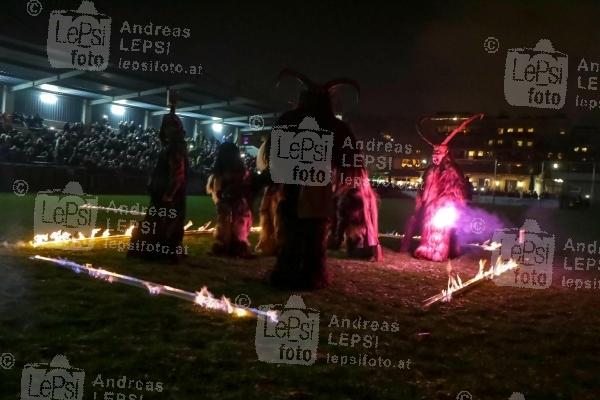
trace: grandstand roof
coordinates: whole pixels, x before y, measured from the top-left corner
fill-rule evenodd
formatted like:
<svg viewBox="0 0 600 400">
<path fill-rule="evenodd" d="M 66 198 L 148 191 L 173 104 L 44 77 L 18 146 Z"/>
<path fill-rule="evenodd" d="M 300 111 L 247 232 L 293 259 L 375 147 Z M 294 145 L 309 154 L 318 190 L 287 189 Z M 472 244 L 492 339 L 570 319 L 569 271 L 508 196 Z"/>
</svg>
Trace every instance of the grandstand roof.
<svg viewBox="0 0 600 400">
<path fill-rule="evenodd" d="M 149 74 L 142 74 L 131 72 L 124 73 L 111 65 L 104 71 L 60 70 L 53 69 L 50 65 L 44 47 L 21 41 L 0 35 L 0 85 L 7 85 L 12 92 L 31 88 L 88 99 L 90 105 L 113 103 L 149 110 L 153 115 L 161 115 L 168 111 L 165 100 L 167 91 L 171 88 L 179 90 L 178 114 L 199 120 L 201 124 L 217 122 L 238 127 L 243 131 L 251 130 L 250 117 L 258 115 L 264 119 L 264 130 L 269 129 L 278 115 L 277 111 L 284 109 L 285 105 L 257 93 L 250 88 L 240 83 L 233 85 L 223 84 L 205 73 L 194 80 L 181 81 L 182 75 L 173 75 L 175 81 L 167 81 L 157 74 L 149 78 Z"/>
</svg>

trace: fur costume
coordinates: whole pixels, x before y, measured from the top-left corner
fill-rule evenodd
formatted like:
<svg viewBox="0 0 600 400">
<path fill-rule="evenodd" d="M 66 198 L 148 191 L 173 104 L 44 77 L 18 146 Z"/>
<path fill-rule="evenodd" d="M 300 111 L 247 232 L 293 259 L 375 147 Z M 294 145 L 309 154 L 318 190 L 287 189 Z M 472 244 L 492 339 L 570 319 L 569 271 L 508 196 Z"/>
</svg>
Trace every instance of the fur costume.
<svg viewBox="0 0 600 400">
<path fill-rule="evenodd" d="M 278 201 L 275 229 L 277 229 L 275 237 L 279 239 L 276 264 L 270 278 L 272 284 L 282 287 L 301 289 L 313 289 L 325 286 L 330 282 L 326 267 L 328 220 L 331 216 L 333 205 L 333 195 L 331 183 L 325 186 L 306 186 L 283 184 L 279 187 L 265 193 L 269 196 L 277 197 Z M 342 165 L 344 139 L 350 137 L 354 141 L 354 136 L 347 125 L 335 117 L 331 104 L 330 92 L 340 84 L 349 84 L 359 89 L 355 82 L 344 79 L 334 80 L 322 85 L 316 85 L 306 77 L 294 71 L 284 70 L 280 76 L 290 75 L 298 79 L 307 89 L 302 93 L 296 108 L 283 114 L 276 122 L 275 126 L 297 126 L 307 117 L 313 118 L 317 123 L 319 128 L 333 133 L 332 171 L 336 171 Z M 265 156 L 270 154 L 270 137 L 266 145 Z"/>
<path fill-rule="evenodd" d="M 240 156 L 239 150 L 235 144 L 226 142 L 219 147 L 212 175 L 208 179 L 206 190 L 212 197 L 217 209 L 217 222 L 214 232 L 214 241 L 211 252 L 216 255 L 250 256 L 248 236 L 251 230 L 252 218 L 249 196 L 249 175 Z"/>
<path fill-rule="evenodd" d="M 259 210 L 260 216 L 260 229 L 259 241 L 256 246 L 255 250 L 263 255 L 270 256 L 277 254 L 282 245 L 282 232 L 278 212 L 279 205 L 283 198 L 283 189 L 282 185 L 271 182 L 264 190 Z M 268 142 L 265 141 L 260 147 L 257 158 L 257 170 L 261 172 L 261 175 L 269 173 L 267 161 L 268 156 L 264 153 Z"/>
<path fill-rule="evenodd" d="M 338 249 L 343 241 L 348 256 L 358 258 L 368 258 L 374 261 L 379 261 L 383 258 L 378 236 L 378 198 L 371 186 L 368 178 L 368 174 L 365 168 L 343 168 L 344 173 L 338 173 L 339 177 L 335 177 L 334 202 L 335 210 L 332 221 L 330 236 L 330 248 Z"/>
<path fill-rule="evenodd" d="M 424 183 L 422 191 L 417 195 L 415 213 L 410 219 L 405 234 L 403 249 L 407 249 L 409 242 L 419 225 L 421 229 L 421 242 L 415 252 L 416 257 L 433 261 L 444 261 L 451 257 L 459 255 L 460 251 L 454 237 L 454 226 L 466 204 L 467 196 L 467 189 L 462 171 L 454 161 L 451 156 L 447 145 L 454 136 L 474 120 L 482 118 L 484 114 L 478 114 L 462 122 L 440 145 L 434 145 L 423 137 L 434 149 L 432 160 L 433 162 L 426 172 L 423 179 Z"/>
</svg>

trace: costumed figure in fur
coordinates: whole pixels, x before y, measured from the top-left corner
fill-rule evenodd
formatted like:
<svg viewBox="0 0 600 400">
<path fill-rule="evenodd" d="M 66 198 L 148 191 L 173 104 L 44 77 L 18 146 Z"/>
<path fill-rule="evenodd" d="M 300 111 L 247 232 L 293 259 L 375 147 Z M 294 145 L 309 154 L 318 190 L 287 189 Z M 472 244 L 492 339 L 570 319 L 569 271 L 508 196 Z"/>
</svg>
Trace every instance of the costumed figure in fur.
<svg viewBox="0 0 600 400">
<path fill-rule="evenodd" d="M 208 180 L 206 190 L 212 197 L 217 209 L 217 222 L 214 232 L 214 241 L 211 252 L 216 255 L 227 255 L 245 257 L 250 256 L 248 236 L 252 225 L 252 216 L 250 205 L 249 173 L 244 164 L 237 146 L 229 141 L 221 144 L 218 150 L 212 174 Z"/>
<path fill-rule="evenodd" d="M 186 191 L 189 167 L 185 137 L 185 132 L 181 121 L 175 112 L 177 94 L 170 90 L 168 101 L 171 111 L 163 117 L 159 135 L 162 147 L 155 167 L 150 176 L 148 187 L 151 199 L 145 219 L 134 228 L 128 250 L 127 257 L 133 256 L 145 259 L 165 259 L 178 263 L 184 255 L 182 247 L 186 209 Z"/>
<path fill-rule="evenodd" d="M 259 241 L 256 246 L 255 250 L 259 253 L 266 256 L 276 255 L 281 246 L 283 239 L 281 236 L 283 232 L 280 228 L 280 222 L 277 209 L 283 197 L 283 185 L 272 182 L 268 165 L 268 161 L 269 155 L 267 151 L 267 141 L 264 141 L 259 149 L 256 161 L 257 172 L 259 170 L 261 179 L 266 185 L 264 189 L 259 209 L 260 217 L 260 226 Z"/>
<path fill-rule="evenodd" d="M 418 258 L 434 261 L 445 261 L 449 258 L 457 256 L 461 253 L 454 234 L 454 228 L 466 204 L 467 198 L 467 192 L 466 181 L 462 172 L 451 156 L 448 148 L 448 144 L 454 136 L 466 128 L 466 126 L 475 120 L 483 118 L 483 114 L 478 114 L 461 123 L 457 128 L 452 131 L 440 145 L 434 145 L 421 134 L 419 123 L 417 130 L 421 137 L 433 147 L 432 165 L 426 171 L 423 178 L 423 187 L 416 197 L 415 211 L 408 222 L 402 245 L 402 250 L 408 251 L 412 237 L 420 228 L 421 236 L 421 241 L 414 254 Z"/>
<path fill-rule="evenodd" d="M 282 287 L 301 289 L 314 289 L 326 286 L 329 282 L 329 276 L 326 269 L 326 261 L 328 222 L 333 212 L 333 194 L 331 182 L 324 186 L 316 186 L 289 184 L 282 184 L 272 192 L 267 191 L 267 195 L 279 200 L 276 217 L 279 243 L 275 268 L 270 276 L 271 284 Z M 349 138 L 354 142 L 354 136 L 347 125 L 335 117 L 332 107 L 330 94 L 337 87 L 343 84 L 353 85 L 358 91 L 358 85 L 353 81 L 346 79 L 333 80 L 323 85 L 316 84 L 300 73 L 289 70 L 283 70 L 279 77 L 286 75 L 296 78 L 305 88 L 295 109 L 286 112 L 276 121 L 275 128 L 281 128 L 291 135 L 295 133 L 288 132 L 291 126 L 300 131 L 307 127 L 311 131 L 316 128 L 333 134 L 331 169 L 332 177 L 342 164 L 344 139 Z M 272 150 L 270 137 L 267 142 L 265 154 L 270 156 Z"/>
<path fill-rule="evenodd" d="M 334 206 L 335 210 L 333 214 L 329 241 L 331 249 L 339 249 L 343 242 L 348 257 L 355 258 L 365 258 L 374 261 L 382 260 L 382 251 L 378 236 L 378 197 L 371 186 L 366 168 L 362 167 L 344 167 L 334 176 Z"/>
</svg>

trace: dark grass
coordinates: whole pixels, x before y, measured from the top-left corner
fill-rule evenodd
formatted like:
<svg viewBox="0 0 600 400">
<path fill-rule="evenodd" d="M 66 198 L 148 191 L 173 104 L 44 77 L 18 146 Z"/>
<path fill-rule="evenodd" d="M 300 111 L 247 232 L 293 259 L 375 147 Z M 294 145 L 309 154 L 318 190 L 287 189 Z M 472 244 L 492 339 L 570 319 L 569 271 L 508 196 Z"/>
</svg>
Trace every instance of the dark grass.
<svg viewBox="0 0 600 400">
<path fill-rule="evenodd" d="M 421 301 L 443 288 L 447 281 L 446 264 L 421 262 L 395 252 L 396 240 L 386 240 L 385 261 L 377 264 L 347 260 L 335 253 L 329 262 L 334 281 L 327 290 L 301 293 L 306 304 L 321 311 L 319 358 L 313 366 L 277 365 L 258 362 L 254 347 L 256 321 L 206 311 L 174 298 L 152 297 L 140 289 L 97 281 L 53 266 L 30 261 L 27 257 L 33 254 L 57 255 L 188 290 L 197 290 L 206 285 L 215 295 L 233 298 L 242 293 L 249 296 L 253 305 L 283 303 L 292 292 L 273 289 L 262 281 L 274 262 L 272 257 L 247 261 L 207 256 L 210 237 L 186 237 L 191 257 L 181 266 L 126 260 L 121 252 L 98 245 L 91 251 L 68 252 L 48 249 L 7 248 L 0 251 L 0 351 L 15 354 L 16 364 L 12 370 L 0 370 L 0 399 L 18 399 L 22 366 L 32 362 L 48 362 L 55 354 L 66 353 L 72 365 L 86 370 L 85 399 L 93 399 L 94 389 L 102 397 L 102 388 L 91 384 L 99 373 L 105 378 L 126 377 L 164 383 L 163 393 L 125 391 L 144 395 L 144 399 L 241 399 L 454 399 L 460 390 L 469 390 L 475 399 L 506 399 L 515 391 L 524 392 L 526 399 L 596 399 L 600 384 L 597 378 L 600 324 L 598 294 L 594 292 L 560 288 L 561 264 L 556 262 L 554 286 L 546 290 L 531 290 L 497 286 L 488 281 L 448 304 L 436 305 L 426 312 L 420 309 Z M 546 230 L 556 234 L 558 250 L 567 236 L 592 241 L 599 235 L 597 212 L 495 206 L 493 210 L 507 220 L 519 225 L 526 216 L 538 219 Z M 400 323 L 398 333 L 379 333 L 379 349 L 343 349 L 327 342 L 330 333 L 335 344 L 344 330 L 328 326 L 333 316 Z M 33 196 L 0 195 L 0 239 L 13 243 L 33 235 Z M 327 353 L 336 354 L 380 356 L 396 360 L 411 358 L 411 370 L 332 365 L 326 363 Z M 401 230 L 412 207 L 409 200 L 383 200 L 381 205 L 381 231 Z M 188 215 L 198 224 L 214 217 L 214 208 L 207 197 L 189 197 Z M 481 253 L 471 252 L 452 263 L 464 278 L 474 273 Z M 145 196 L 100 196 L 99 203 L 145 204 Z M 100 212 L 99 222 L 108 218 Z"/>
</svg>

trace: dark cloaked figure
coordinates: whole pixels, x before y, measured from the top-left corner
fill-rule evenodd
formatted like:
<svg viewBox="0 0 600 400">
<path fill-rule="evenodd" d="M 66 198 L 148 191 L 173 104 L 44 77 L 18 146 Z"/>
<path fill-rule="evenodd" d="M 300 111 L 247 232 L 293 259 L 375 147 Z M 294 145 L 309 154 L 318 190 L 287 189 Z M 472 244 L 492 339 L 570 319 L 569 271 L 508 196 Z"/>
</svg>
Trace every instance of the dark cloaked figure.
<svg viewBox="0 0 600 400">
<path fill-rule="evenodd" d="M 271 283 L 276 286 L 298 289 L 314 289 L 326 286 L 330 281 L 326 268 L 326 260 L 328 221 L 333 211 L 333 196 L 331 183 L 325 186 L 304 186 L 288 184 L 282 184 L 280 188 L 279 203 L 277 209 L 277 230 L 276 235 L 279 243 L 275 268 L 270 277 Z M 344 139 L 349 138 L 354 142 L 354 135 L 346 124 L 335 117 L 332 108 L 330 94 L 340 84 L 351 84 L 358 89 L 358 85 L 352 81 L 344 79 L 334 80 L 322 85 L 317 85 L 301 74 L 285 69 L 280 76 L 291 75 L 300 81 L 307 89 L 302 92 L 296 108 L 283 114 L 276 122 L 275 126 L 299 126 L 305 118 L 310 117 L 317 123 L 319 128 L 333 133 L 332 172 L 342 165 Z M 270 142 L 267 143 L 265 155 L 270 154 Z M 274 197 L 273 191 L 267 191 L 268 195 Z"/>
<path fill-rule="evenodd" d="M 159 135 L 162 147 L 155 167 L 150 176 L 148 187 L 150 195 L 150 205 L 144 220 L 133 231 L 128 253 L 128 258 L 133 256 L 145 259 L 165 259 L 175 262 L 179 262 L 184 254 L 182 244 L 186 210 L 186 191 L 188 175 L 188 162 L 185 138 L 185 132 L 181 121 L 175 113 L 175 100 L 171 94 L 171 112 L 163 117 Z"/>
<path fill-rule="evenodd" d="M 244 257 L 250 256 L 248 236 L 251 230 L 252 216 L 250 207 L 251 201 L 251 191 L 248 172 L 240 155 L 240 151 L 236 145 L 230 142 L 226 142 L 221 144 L 218 150 L 213 171 L 207 182 L 207 193 L 211 195 L 217 209 L 217 222 L 214 234 L 214 241 L 211 252 L 216 255 L 227 255 Z"/>
</svg>

